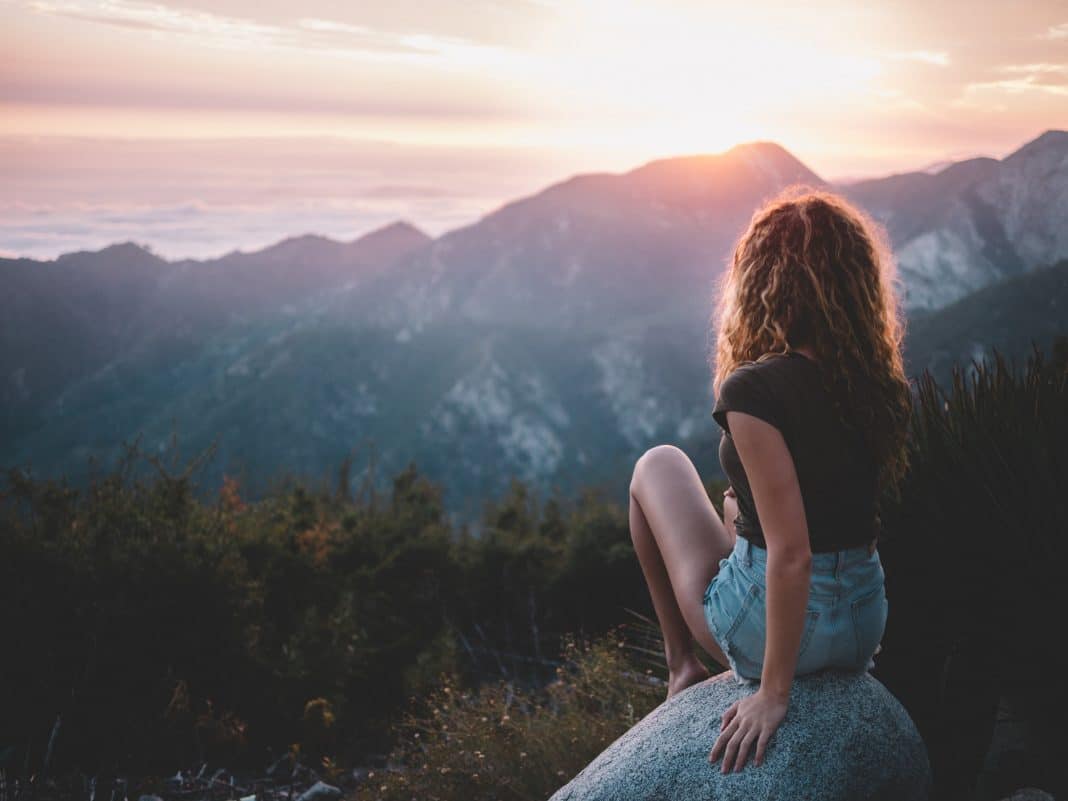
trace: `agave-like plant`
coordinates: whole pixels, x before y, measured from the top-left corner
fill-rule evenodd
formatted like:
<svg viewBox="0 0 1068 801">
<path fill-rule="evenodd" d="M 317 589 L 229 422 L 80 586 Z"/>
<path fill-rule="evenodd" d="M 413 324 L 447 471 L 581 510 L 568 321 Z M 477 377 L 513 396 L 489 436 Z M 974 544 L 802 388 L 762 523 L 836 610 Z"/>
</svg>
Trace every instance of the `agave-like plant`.
<svg viewBox="0 0 1068 801">
<path fill-rule="evenodd" d="M 988 755 L 997 711 L 1007 698 L 1044 693 L 1049 701 L 1042 715 L 1026 723 L 1036 732 L 1064 713 L 1065 650 L 1059 641 L 1068 607 L 1063 572 L 1068 561 L 1068 360 L 1063 339 L 1047 359 L 1035 345 L 1022 371 L 995 350 L 992 359 L 954 368 L 949 388 L 943 391 L 927 371 L 918 381 L 910 434 L 910 468 L 897 497 L 884 499 L 884 540 L 880 548 L 886 570 L 890 617 L 877 673 L 905 702 L 927 740 L 941 796 L 969 796 Z M 1044 746 L 1040 736 L 1029 759 L 1037 763 Z"/>
</svg>

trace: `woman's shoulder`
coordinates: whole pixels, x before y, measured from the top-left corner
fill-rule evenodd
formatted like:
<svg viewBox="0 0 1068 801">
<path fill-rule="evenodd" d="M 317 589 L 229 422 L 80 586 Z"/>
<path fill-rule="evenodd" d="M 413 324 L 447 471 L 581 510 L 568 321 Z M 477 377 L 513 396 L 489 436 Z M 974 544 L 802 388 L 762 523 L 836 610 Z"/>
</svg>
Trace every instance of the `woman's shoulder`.
<svg viewBox="0 0 1068 801">
<path fill-rule="evenodd" d="M 776 396 L 784 403 L 789 398 L 807 394 L 819 385 L 819 364 L 795 351 L 785 353 L 777 352 L 765 354 L 753 360 L 742 361 L 735 366 L 724 380 L 721 390 L 736 391 L 749 387 L 755 387 Z"/>
<path fill-rule="evenodd" d="M 727 391 L 736 390 L 756 384 L 764 384 L 761 376 L 763 369 L 760 364 L 755 361 L 744 361 L 735 365 L 723 380 L 721 391 Z"/>
<path fill-rule="evenodd" d="M 789 351 L 785 352 L 772 352 L 766 353 L 751 361 L 745 362 L 745 364 L 750 364 L 765 369 L 775 369 L 793 365 L 811 360 L 796 351 Z"/>
<path fill-rule="evenodd" d="M 748 369 L 777 384 L 784 382 L 794 385 L 797 376 L 807 374 L 818 375 L 819 365 L 814 361 L 795 351 L 784 353 L 772 353 L 766 354 L 753 361 L 743 362 L 740 366 Z"/>
<path fill-rule="evenodd" d="M 774 381 L 774 377 L 783 371 L 787 361 L 781 354 L 772 354 L 767 356 L 763 356 L 755 360 L 748 360 L 740 362 L 732 369 L 725 380 L 737 384 L 746 385 L 752 383 L 764 383 L 770 379 Z"/>
<path fill-rule="evenodd" d="M 782 407 L 797 407 L 819 402 L 823 397 L 822 382 L 818 363 L 796 352 L 766 354 L 757 359 L 740 362 L 726 379 L 723 388 L 731 396 L 757 394 L 763 396 L 767 402 Z"/>
<path fill-rule="evenodd" d="M 788 358 L 788 354 L 772 353 L 760 357 L 754 360 L 747 360 L 739 362 L 726 377 L 724 383 L 730 382 L 736 385 L 748 385 L 754 383 L 764 383 L 775 376 L 790 370 L 793 359 Z"/>
<path fill-rule="evenodd" d="M 713 411 L 713 416 L 723 429 L 729 433 L 729 428 L 726 413 L 730 411 L 739 411 L 758 417 L 780 428 L 784 427 L 784 418 L 781 401 L 774 382 L 769 380 L 765 372 L 767 368 L 754 361 L 747 361 L 739 364 L 730 372 L 720 387 Z"/>
</svg>

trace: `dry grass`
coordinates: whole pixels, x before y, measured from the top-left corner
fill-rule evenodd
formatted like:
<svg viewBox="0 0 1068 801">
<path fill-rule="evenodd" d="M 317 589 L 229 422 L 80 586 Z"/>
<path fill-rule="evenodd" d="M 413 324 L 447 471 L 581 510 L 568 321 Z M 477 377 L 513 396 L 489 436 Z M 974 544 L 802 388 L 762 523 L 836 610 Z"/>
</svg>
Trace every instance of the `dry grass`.
<svg viewBox="0 0 1068 801">
<path fill-rule="evenodd" d="M 472 690 L 459 688 L 447 677 L 426 701 L 425 711 L 409 715 L 399 730 L 398 745 L 390 756 L 390 769 L 374 772 L 356 795 L 356 799 L 418 799 L 428 801 L 478 801 L 482 799 L 514 799 L 541 801 L 570 779 L 594 757 L 662 701 L 666 693 L 661 683 L 636 667 L 619 629 L 591 644 L 568 638 L 564 648 L 564 662 L 557 670 L 557 678 L 541 690 L 526 690 L 503 681 Z"/>
</svg>

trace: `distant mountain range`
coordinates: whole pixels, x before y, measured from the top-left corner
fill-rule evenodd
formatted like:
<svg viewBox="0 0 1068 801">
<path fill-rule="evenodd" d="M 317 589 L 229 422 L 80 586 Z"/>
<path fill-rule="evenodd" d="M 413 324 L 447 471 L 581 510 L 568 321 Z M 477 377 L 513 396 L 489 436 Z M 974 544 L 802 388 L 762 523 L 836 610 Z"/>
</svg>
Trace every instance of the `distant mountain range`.
<svg viewBox="0 0 1068 801">
<path fill-rule="evenodd" d="M 846 193 L 888 227 L 906 288 L 907 307 L 935 310 L 999 280 L 1048 265 L 1068 255 L 1068 132 L 1050 130 L 1003 159 L 977 158 L 955 163 L 935 173 L 918 172 L 859 182 L 841 188 Z"/>
<path fill-rule="evenodd" d="M 649 445 L 668 440 L 688 449 L 703 473 L 718 473 L 707 354 L 713 287 L 733 243 L 760 202 L 790 183 L 827 184 L 780 146 L 753 142 L 722 154 L 660 159 L 622 174 L 581 174 L 503 206 L 474 223 L 432 239 L 404 221 L 348 243 L 302 235 L 252 253 L 235 252 L 209 261 L 167 262 L 131 242 L 62 256 L 54 261 L 0 260 L 0 404 L 0 464 L 32 464 L 36 473 L 84 480 L 90 455 L 111 460 L 120 441 L 141 432 L 148 447 L 164 453 L 173 427 L 185 455 L 218 438 L 219 451 L 203 480 L 210 487 L 225 473 L 241 475 L 253 494 L 285 470 L 316 477 L 335 470 L 349 452 L 373 443 L 381 482 L 411 461 L 446 487 L 450 510 L 469 519 L 515 475 L 547 491 L 597 483 L 623 497 L 632 461 Z M 972 159 L 942 168 L 831 187 L 855 200 L 886 225 L 895 248 L 910 314 L 908 354 L 910 374 L 929 367 L 939 376 L 992 345 L 1020 352 L 1030 332 L 1041 341 L 1068 331 L 1063 278 L 1068 247 L 1068 132 L 1050 131 L 1002 160 Z M 351 481 L 360 482 L 367 452 L 358 450 Z"/>
</svg>

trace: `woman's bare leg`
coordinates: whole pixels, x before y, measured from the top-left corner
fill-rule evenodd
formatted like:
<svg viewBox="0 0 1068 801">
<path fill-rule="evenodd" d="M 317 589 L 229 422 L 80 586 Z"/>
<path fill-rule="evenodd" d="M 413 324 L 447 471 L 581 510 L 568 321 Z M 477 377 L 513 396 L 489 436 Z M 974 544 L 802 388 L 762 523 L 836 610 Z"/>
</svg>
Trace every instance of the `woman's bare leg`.
<svg viewBox="0 0 1068 801">
<path fill-rule="evenodd" d="M 733 541 L 707 495 L 695 467 L 683 451 L 672 445 L 659 445 L 645 452 L 636 463 L 631 481 L 629 518 L 632 540 L 641 565 L 664 638 L 665 656 L 669 672 L 669 696 L 709 676 L 693 651 L 692 639 L 696 639 L 707 653 L 721 665 L 728 665 L 726 657 L 709 630 L 704 616 L 703 593 L 718 570 L 719 561 L 730 553 Z"/>
</svg>

